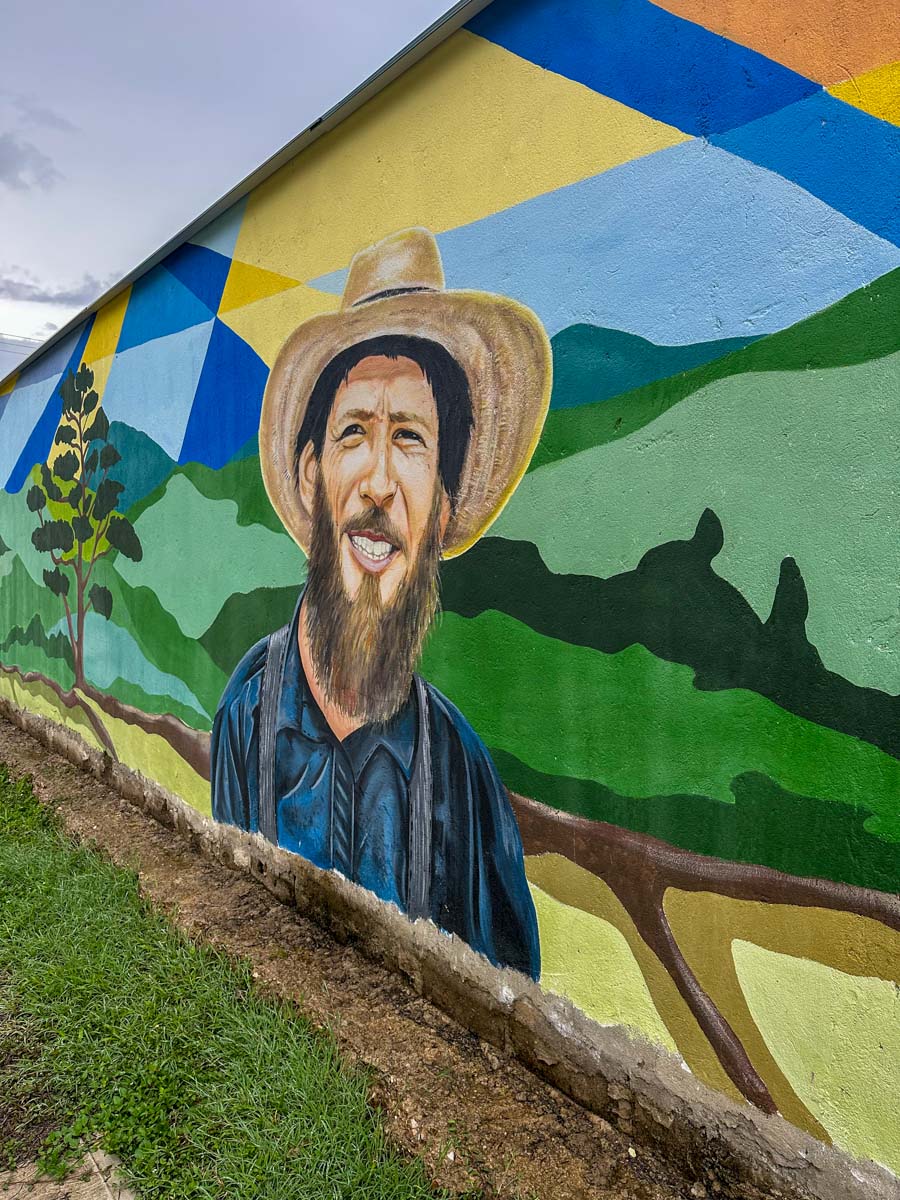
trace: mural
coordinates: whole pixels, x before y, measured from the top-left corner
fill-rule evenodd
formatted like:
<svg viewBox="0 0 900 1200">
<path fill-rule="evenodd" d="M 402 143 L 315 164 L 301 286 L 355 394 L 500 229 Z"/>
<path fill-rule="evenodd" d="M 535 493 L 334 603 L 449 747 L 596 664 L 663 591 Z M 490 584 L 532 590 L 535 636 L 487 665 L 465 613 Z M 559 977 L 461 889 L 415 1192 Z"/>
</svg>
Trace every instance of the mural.
<svg viewBox="0 0 900 1200">
<path fill-rule="evenodd" d="M 450 700 L 412 673 L 437 607 L 439 561 L 465 551 L 494 519 L 528 466 L 549 404 L 551 359 L 547 336 L 534 314 L 509 300 L 481 293 L 446 290 L 437 244 L 429 231 L 411 228 L 354 256 L 339 313 L 311 317 L 294 332 L 275 361 L 263 402 L 259 440 L 260 466 L 272 506 L 309 561 L 305 589 L 291 622 L 253 647 L 237 666 L 216 715 L 211 742 L 212 816 L 263 835 L 326 869 L 335 869 L 415 917 L 427 917 L 500 965 L 539 977 L 540 952 L 535 912 L 525 875 L 521 842 L 509 799 L 486 748 Z"/>
<path fill-rule="evenodd" d="M 900 613 L 897 588 L 900 217 L 896 204 L 900 39 L 884 8 L 850 0 L 716 5 L 703 0 L 495 0 L 469 25 L 0 388 L 0 688 L 7 699 L 58 721 L 206 812 L 259 829 L 527 972 L 595 1018 L 669 1049 L 702 1082 L 786 1118 L 824 1140 L 900 1171 L 894 1112 L 900 1068 Z M 298 597 L 332 597 L 337 581 L 370 602 L 299 631 Z M 433 766 L 430 790 L 413 762 L 426 704 Z M 338 794 L 355 802 L 315 808 L 319 772 L 343 773 Z M 269 709 L 275 768 L 254 779 L 262 720 Z M 420 837 L 423 791 L 431 797 L 432 872 Z M 310 663 L 322 664 L 314 707 L 297 700 Z M 372 493 L 402 498 L 402 513 L 375 517 Z M 446 539 L 435 620 L 435 530 Z M 446 423 L 468 389 L 472 422 Z M 372 631 L 405 601 L 391 638 Z"/>
</svg>

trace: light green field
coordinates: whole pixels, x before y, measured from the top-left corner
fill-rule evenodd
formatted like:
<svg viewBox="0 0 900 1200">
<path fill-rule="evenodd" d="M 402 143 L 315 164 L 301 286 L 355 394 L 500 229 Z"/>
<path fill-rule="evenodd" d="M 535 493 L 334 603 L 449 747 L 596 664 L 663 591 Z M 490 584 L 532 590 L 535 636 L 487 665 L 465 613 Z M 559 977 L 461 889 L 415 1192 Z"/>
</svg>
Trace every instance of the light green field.
<svg viewBox="0 0 900 1200">
<path fill-rule="evenodd" d="M 119 574 L 130 586 L 146 586 L 154 591 L 164 608 L 175 617 L 183 633 L 192 639 L 201 636 L 217 616 L 223 604 L 234 592 L 248 592 L 260 587 L 280 587 L 301 583 L 305 572 L 305 558 L 289 536 L 258 525 L 238 525 L 238 504 L 230 499 L 211 500 L 202 495 L 184 475 L 178 473 L 171 478 L 162 497 L 137 519 L 135 527 L 143 545 L 143 558 L 138 564 L 119 557 L 116 563 Z"/>
</svg>

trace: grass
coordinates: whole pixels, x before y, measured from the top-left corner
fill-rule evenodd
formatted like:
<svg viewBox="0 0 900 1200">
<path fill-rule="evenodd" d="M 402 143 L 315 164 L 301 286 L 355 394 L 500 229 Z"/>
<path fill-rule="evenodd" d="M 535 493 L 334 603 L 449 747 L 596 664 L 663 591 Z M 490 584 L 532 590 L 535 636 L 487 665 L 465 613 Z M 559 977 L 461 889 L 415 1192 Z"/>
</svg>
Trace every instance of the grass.
<svg viewBox="0 0 900 1200">
<path fill-rule="evenodd" d="M 77 1155 L 81 1140 L 97 1138 L 123 1161 L 124 1174 L 142 1198 L 277 1200 L 352 1197 L 398 1200 L 434 1196 L 421 1165 L 392 1150 L 368 1101 L 366 1076 L 343 1067 L 333 1040 L 316 1031 L 289 1006 L 260 996 L 253 989 L 250 968 L 182 938 L 139 894 L 135 876 L 109 864 L 91 849 L 71 844 L 25 782 L 15 782 L 0 765 L 0 1140 L 0 1162 L 16 1155 L 15 1133 L 10 1133 L 10 1104 L 15 1105 L 17 1130 L 39 1127 L 51 1114 L 57 1127 L 43 1142 L 42 1162 L 60 1174 Z"/>
</svg>

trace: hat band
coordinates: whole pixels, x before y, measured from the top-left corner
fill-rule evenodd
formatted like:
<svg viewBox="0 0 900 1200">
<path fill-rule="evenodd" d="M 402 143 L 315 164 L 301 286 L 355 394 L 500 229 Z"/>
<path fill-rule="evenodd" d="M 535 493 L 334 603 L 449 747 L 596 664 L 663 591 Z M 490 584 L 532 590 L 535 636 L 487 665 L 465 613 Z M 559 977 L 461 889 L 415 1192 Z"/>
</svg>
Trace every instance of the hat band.
<svg viewBox="0 0 900 1200">
<path fill-rule="evenodd" d="M 360 299 L 354 302 L 350 307 L 355 307 L 382 299 L 399 295 L 426 292 L 435 292 L 439 290 L 433 287 L 427 286 L 413 286 L 409 287 L 401 287 L 386 289 Z"/>
</svg>

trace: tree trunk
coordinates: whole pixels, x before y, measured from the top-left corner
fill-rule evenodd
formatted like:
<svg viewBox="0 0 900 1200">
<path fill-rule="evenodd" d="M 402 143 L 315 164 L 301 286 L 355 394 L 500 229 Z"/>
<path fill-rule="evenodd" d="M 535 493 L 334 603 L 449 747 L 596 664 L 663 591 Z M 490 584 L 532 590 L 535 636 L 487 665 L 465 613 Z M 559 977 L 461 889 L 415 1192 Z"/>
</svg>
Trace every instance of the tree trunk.
<svg viewBox="0 0 900 1200">
<path fill-rule="evenodd" d="M 76 629 L 75 643 L 73 649 L 74 687 L 83 689 L 85 684 L 84 671 L 84 639 L 85 611 L 83 587 L 80 577 L 77 582 Z"/>
</svg>

